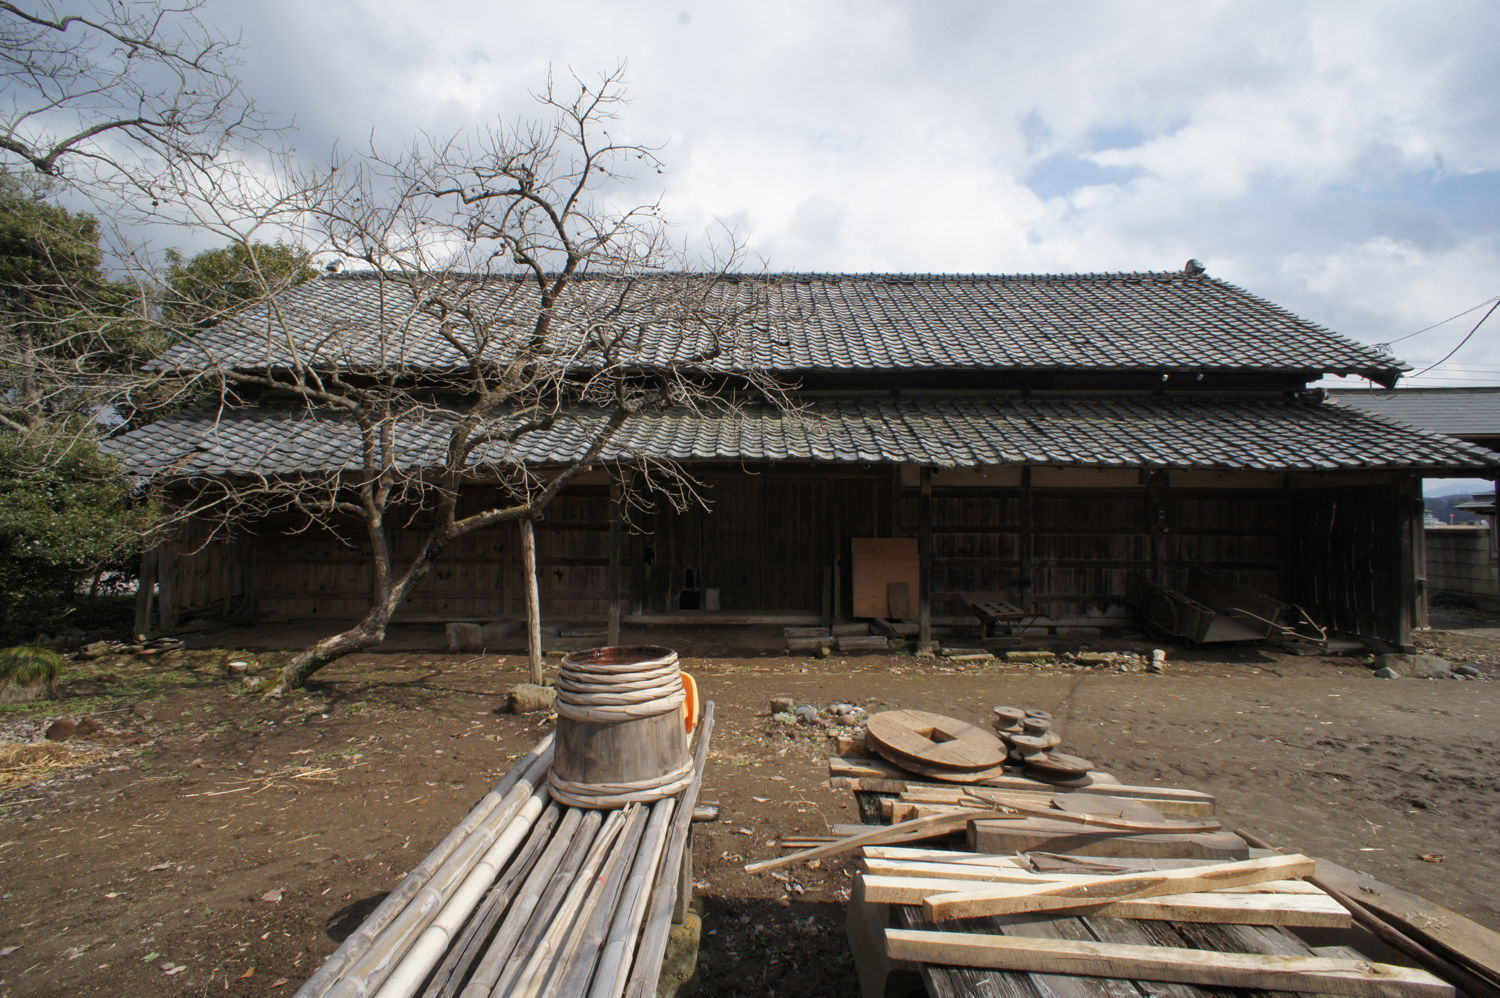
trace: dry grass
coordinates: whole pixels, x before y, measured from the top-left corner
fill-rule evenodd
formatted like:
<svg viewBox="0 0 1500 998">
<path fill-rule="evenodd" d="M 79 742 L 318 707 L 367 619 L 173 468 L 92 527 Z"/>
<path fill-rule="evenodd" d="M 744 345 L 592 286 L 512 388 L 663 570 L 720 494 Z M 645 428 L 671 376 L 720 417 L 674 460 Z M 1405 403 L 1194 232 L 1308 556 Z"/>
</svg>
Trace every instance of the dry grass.
<svg viewBox="0 0 1500 998">
<path fill-rule="evenodd" d="M 95 760 L 104 754 L 104 750 L 74 748 L 61 743 L 43 741 L 39 742 L 0 742 L 0 790 L 10 789 L 28 784 L 61 771 L 84 765 Z"/>
</svg>

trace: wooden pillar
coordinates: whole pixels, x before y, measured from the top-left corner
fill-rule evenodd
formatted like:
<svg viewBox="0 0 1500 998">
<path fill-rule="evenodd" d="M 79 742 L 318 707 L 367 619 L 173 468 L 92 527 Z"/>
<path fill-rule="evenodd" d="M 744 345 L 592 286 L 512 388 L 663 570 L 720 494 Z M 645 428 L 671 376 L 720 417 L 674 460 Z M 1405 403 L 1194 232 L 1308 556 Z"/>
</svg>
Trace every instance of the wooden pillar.
<svg viewBox="0 0 1500 998">
<path fill-rule="evenodd" d="M 1165 561 L 1166 557 L 1167 512 L 1165 504 L 1165 493 L 1167 485 L 1167 474 L 1163 471 L 1153 471 L 1148 473 L 1146 481 L 1148 529 L 1150 533 L 1151 579 L 1158 585 L 1166 585 Z"/>
<path fill-rule="evenodd" d="M 138 588 L 135 609 L 134 634 L 142 639 L 152 637 L 151 623 L 156 584 L 157 549 L 153 548 L 141 553 L 138 575 Z"/>
<path fill-rule="evenodd" d="M 158 611 L 157 616 L 160 629 L 164 632 L 174 629 L 178 622 L 177 561 L 175 543 L 167 542 L 158 547 L 156 555 L 156 572 L 158 580 Z"/>
<path fill-rule="evenodd" d="M 543 663 L 540 627 L 540 613 L 535 542 L 533 523 L 531 519 L 522 519 L 519 524 L 522 540 L 524 585 L 527 613 L 529 666 L 529 681 L 536 684 L 543 683 Z"/>
<path fill-rule="evenodd" d="M 1397 574 L 1399 581 L 1399 601 L 1394 642 L 1405 647 L 1410 644 L 1411 632 L 1423 615 L 1420 553 L 1422 544 L 1423 505 L 1421 497 L 1421 480 L 1415 476 L 1405 476 L 1395 485 L 1398 511 L 1397 533 L 1399 538 Z"/>
<path fill-rule="evenodd" d="M 608 580 L 609 594 L 607 644 L 613 646 L 620 645 L 621 609 L 622 539 L 622 493 L 619 483 L 612 483 L 610 490 L 609 558 Z"/>
<path fill-rule="evenodd" d="M 931 610 L 933 573 L 932 532 L 932 468 L 924 465 L 920 470 L 920 494 L 918 512 L 918 541 L 920 586 L 918 650 L 930 647 L 932 641 Z"/>
<path fill-rule="evenodd" d="M 1021 607 L 1030 613 L 1035 613 L 1033 597 L 1035 590 L 1033 537 L 1032 468 L 1028 464 L 1021 469 L 1021 488 L 1019 518 L 1019 548 L 1020 576 L 1018 584 Z"/>
</svg>

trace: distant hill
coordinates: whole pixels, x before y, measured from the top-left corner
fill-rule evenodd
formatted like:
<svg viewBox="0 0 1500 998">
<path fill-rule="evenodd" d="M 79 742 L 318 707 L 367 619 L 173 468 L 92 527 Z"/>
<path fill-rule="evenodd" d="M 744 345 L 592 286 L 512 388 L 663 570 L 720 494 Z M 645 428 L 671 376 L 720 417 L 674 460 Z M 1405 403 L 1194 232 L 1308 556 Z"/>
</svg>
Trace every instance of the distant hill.
<svg viewBox="0 0 1500 998">
<path fill-rule="evenodd" d="M 1424 494 L 1430 497 L 1438 497 L 1461 496 L 1465 499 L 1475 493 L 1489 491 L 1492 487 L 1491 483 L 1481 479 L 1443 480 L 1429 480 L 1424 485 Z"/>
</svg>

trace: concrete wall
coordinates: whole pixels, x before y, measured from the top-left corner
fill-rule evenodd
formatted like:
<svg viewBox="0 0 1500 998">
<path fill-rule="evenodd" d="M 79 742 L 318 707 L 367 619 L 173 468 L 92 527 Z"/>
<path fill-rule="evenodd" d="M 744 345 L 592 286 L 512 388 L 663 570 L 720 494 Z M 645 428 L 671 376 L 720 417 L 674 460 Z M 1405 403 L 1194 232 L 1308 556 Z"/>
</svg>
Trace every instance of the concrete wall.
<svg viewBox="0 0 1500 998">
<path fill-rule="evenodd" d="M 1497 566 L 1492 532 L 1488 526 L 1472 525 L 1445 525 L 1425 527 L 1426 549 L 1426 576 L 1429 591 L 1446 591 L 1470 595 L 1495 597 L 1500 595 L 1500 571 Z"/>
</svg>

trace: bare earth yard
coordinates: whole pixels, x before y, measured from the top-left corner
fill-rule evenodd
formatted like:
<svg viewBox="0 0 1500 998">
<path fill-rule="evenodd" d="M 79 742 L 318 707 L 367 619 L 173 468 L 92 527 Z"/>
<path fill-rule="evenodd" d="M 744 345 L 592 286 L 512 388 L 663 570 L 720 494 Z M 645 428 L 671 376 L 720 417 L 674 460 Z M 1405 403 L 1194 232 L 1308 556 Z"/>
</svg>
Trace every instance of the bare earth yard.
<svg viewBox="0 0 1500 998">
<path fill-rule="evenodd" d="M 415 864 L 546 729 L 544 721 L 500 713 L 503 689 L 521 677 L 520 658 L 391 650 L 338 664 L 302 697 L 270 704 L 221 677 L 229 649 L 277 635 L 225 633 L 208 638 L 222 647 L 73 663 L 60 700 L 2 708 L 0 740 L 32 740 L 52 717 L 91 715 L 122 734 L 82 766 L 0 791 L 0 995 L 283 995 L 291 993 L 411 864 Z M 1500 683 L 1489 681 L 1500 661 L 1500 630 L 1464 622 L 1420 638 L 1455 663 L 1475 664 L 1486 679 L 1379 681 L 1354 658 L 1301 658 L 1254 650 L 1170 651 L 1167 675 L 995 665 L 962 669 L 897 655 L 807 660 L 754 654 L 749 635 L 704 631 L 626 636 L 677 645 L 720 718 L 703 798 L 721 805 L 722 821 L 697 829 L 696 869 L 704 927 L 698 994 L 857 995 L 842 931 L 849 873 L 841 860 L 792 871 L 792 881 L 743 874 L 743 862 L 772 855 L 778 833 L 824 833 L 831 824 L 856 820 L 851 794 L 826 787 L 826 739 L 812 729 L 779 725 L 765 715 L 769 696 L 789 694 L 818 706 L 845 699 L 873 709 L 913 706 L 985 723 L 992 705 L 1005 703 L 1051 709 L 1068 747 L 1128 782 L 1157 781 L 1215 792 L 1227 824 L 1367 872 L 1500 928 Z M 249 656 L 269 667 L 278 652 Z"/>
</svg>

